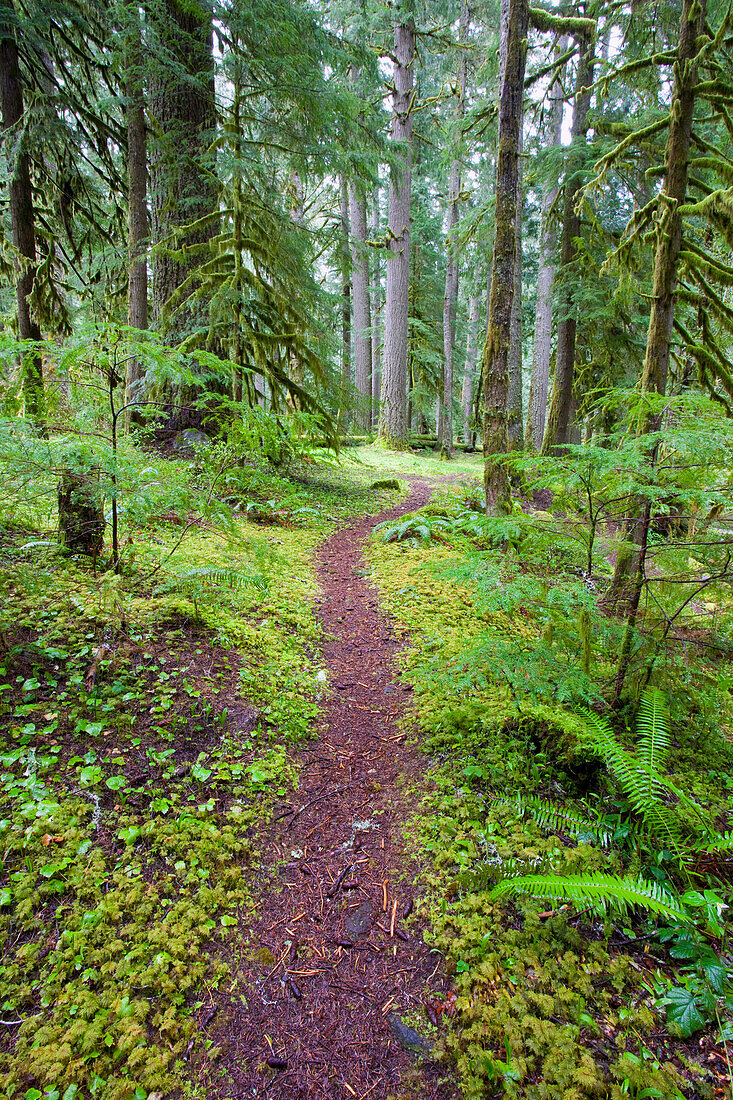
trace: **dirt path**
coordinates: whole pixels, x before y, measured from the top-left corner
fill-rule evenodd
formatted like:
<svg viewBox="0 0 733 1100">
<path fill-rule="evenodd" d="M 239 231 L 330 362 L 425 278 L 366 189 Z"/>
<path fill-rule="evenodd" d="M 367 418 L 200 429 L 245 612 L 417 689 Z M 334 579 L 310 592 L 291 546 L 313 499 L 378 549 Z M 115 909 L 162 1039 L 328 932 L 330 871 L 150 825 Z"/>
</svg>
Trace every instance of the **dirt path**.
<svg viewBox="0 0 733 1100">
<path fill-rule="evenodd" d="M 422 774 L 425 759 L 406 745 L 396 726 L 410 690 L 396 682 L 395 641 L 389 619 L 379 610 L 377 592 L 366 580 L 362 547 L 375 524 L 426 504 L 433 489 L 428 481 L 413 479 L 409 498 L 400 506 L 336 532 L 321 546 L 316 560 L 322 593 L 317 606 L 327 636 L 324 652 L 332 693 L 327 702 L 319 740 L 301 753 L 301 786 L 291 805 L 281 807 L 268 842 L 274 857 L 284 859 L 278 889 L 263 897 L 252 941 L 260 958 L 244 960 L 225 1020 L 219 1018 L 214 1039 L 222 1049 L 206 1096 L 248 1097 L 385 1099 L 413 1096 L 433 1100 L 454 1095 L 434 1063 L 403 1048 L 410 1036 L 398 1035 L 401 1020 L 426 1025 L 425 1001 L 440 1001 L 446 987 L 441 958 L 424 944 L 419 923 L 406 917 L 414 897 L 416 868 L 406 852 L 400 829 L 413 808 L 403 793 L 403 779 Z"/>
</svg>

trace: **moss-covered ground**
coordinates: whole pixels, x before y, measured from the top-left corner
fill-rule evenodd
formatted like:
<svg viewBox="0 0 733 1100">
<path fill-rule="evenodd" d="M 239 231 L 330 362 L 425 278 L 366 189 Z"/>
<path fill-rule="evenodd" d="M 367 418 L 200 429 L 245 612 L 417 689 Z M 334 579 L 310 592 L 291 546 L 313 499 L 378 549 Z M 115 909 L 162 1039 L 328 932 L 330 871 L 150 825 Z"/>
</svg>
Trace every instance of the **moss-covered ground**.
<svg viewBox="0 0 733 1100">
<path fill-rule="evenodd" d="M 126 487 L 120 494 L 122 567 L 117 576 L 106 561 L 60 554 L 54 541 L 55 485 L 53 475 L 19 483 L 0 520 L 0 942 L 0 1094 L 7 1097 L 127 1100 L 197 1091 L 193 1074 L 204 994 L 227 980 L 226 945 L 246 942 L 249 914 L 264 872 L 255 840 L 257 825 L 299 780 L 289 753 L 311 733 L 324 678 L 319 660 L 319 628 L 313 616 L 313 550 L 327 532 L 355 513 L 378 511 L 401 494 L 369 487 L 393 466 L 379 451 L 324 468 L 310 463 L 281 475 L 262 464 L 244 463 L 227 482 L 227 502 L 211 490 L 216 478 L 215 458 L 169 459 L 128 449 L 121 457 Z"/>
<path fill-rule="evenodd" d="M 420 806 L 408 828 L 425 855 L 429 888 L 422 906 L 455 979 L 456 999 L 435 1008 L 445 1025 L 445 1056 L 455 1062 L 462 1091 L 467 1098 L 510 1096 L 545 1100 L 580 1100 L 587 1097 L 730 1097 L 727 1017 L 731 1007 L 731 963 L 725 919 L 672 928 L 638 910 L 602 920 L 591 905 L 570 905 L 531 895 L 493 901 L 487 896 L 498 876 L 551 866 L 556 875 L 643 873 L 702 907 L 706 898 L 724 917 L 729 899 L 727 856 L 716 868 L 688 859 L 680 871 L 680 855 L 635 827 L 629 805 L 593 755 L 581 750 L 570 717 L 599 702 L 613 684 L 618 626 L 595 612 L 590 619 L 591 662 L 586 666 L 578 614 L 598 597 L 568 596 L 579 572 L 571 544 L 543 531 L 549 516 L 541 512 L 533 528 L 522 513 L 480 531 L 471 527 L 469 483 L 439 490 L 431 506 L 376 535 L 368 551 L 372 577 L 407 640 L 402 655 L 403 674 L 414 690 L 413 732 L 431 758 L 432 790 L 414 793 Z M 670 651 L 657 670 L 672 707 L 672 749 L 667 765 L 669 780 L 697 798 L 722 835 L 730 826 L 733 753 L 728 739 L 731 715 L 727 665 L 701 651 Z M 573 828 L 565 817 L 581 809 L 609 826 L 608 842 Z M 539 823 L 524 811 L 520 801 L 540 797 L 546 812 Z M 464 517 L 456 527 L 444 517 Z M 700 1016 L 684 1018 L 683 1006 Z"/>
<path fill-rule="evenodd" d="M 564 713 L 599 700 L 613 676 L 614 625 L 597 616 L 583 632 L 573 553 L 553 535 L 503 528 L 494 539 L 451 529 L 445 514 L 467 507 L 482 473 L 477 455 L 442 464 L 433 454 L 396 454 L 361 446 L 340 465 L 306 464 L 286 475 L 246 462 L 222 485 L 213 460 L 124 453 L 125 491 L 120 493 L 122 558 L 120 574 L 82 557 L 65 557 L 52 546 L 55 481 L 14 484 L 14 498 L 0 517 L 0 945 L 0 1095 L 27 1100 L 148 1100 L 198 1094 L 195 1071 L 206 994 L 230 980 L 226 958 L 247 945 L 248 921 L 267 870 L 256 827 L 299 780 L 291 752 L 313 729 L 324 684 L 314 603 L 313 549 L 329 530 L 360 511 L 373 513 L 399 499 L 400 490 L 370 488 L 375 480 L 421 475 L 436 478 L 438 502 L 413 521 L 424 527 L 369 546 L 370 573 L 406 640 L 401 659 L 416 700 L 410 728 L 430 758 L 430 789 L 414 791 L 418 810 L 405 827 L 423 855 L 427 887 L 420 909 L 455 978 L 455 995 L 429 1012 L 466 1097 L 517 1096 L 533 1100 L 729 1096 L 725 1022 L 731 994 L 723 886 L 698 863 L 686 884 L 715 915 L 686 942 L 661 943 L 658 924 L 637 911 L 604 922 L 590 910 L 539 899 L 487 900 L 493 867 L 551 865 L 563 873 L 635 871 L 656 860 L 659 882 L 669 882 L 670 855 L 647 841 L 629 842 L 629 810 L 596 762 L 580 751 Z M 725 831 L 731 812 L 730 699 L 711 660 L 682 653 L 664 666 L 674 734 L 669 773 Z M 565 811 L 584 800 L 613 820 L 614 844 L 604 847 L 561 826 L 543 827 L 518 808 L 517 795 L 536 795 Z M 674 988 L 684 990 L 701 1023 L 686 1038 L 664 1000 Z M 721 969 L 705 968 L 702 943 L 710 945 Z"/>
</svg>

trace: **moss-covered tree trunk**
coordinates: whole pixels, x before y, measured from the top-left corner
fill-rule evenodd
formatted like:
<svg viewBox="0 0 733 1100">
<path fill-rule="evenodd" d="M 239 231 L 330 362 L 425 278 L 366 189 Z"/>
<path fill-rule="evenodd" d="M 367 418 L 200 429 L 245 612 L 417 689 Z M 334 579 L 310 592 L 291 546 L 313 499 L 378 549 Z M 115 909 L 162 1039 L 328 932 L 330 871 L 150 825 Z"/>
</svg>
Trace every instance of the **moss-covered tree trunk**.
<svg viewBox="0 0 733 1100">
<path fill-rule="evenodd" d="M 394 144 L 404 150 L 402 163 L 393 170 L 390 180 L 388 207 L 388 244 L 386 274 L 385 316 L 379 437 L 388 446 L 406 447 L 408 440 L 407 392 L 407 367 L 411 221 L 412 143 L 413 115 L 413 64 L 415 52 L 415 26 L 406 4 L 399 14 L 394 35 L 394 84 L 391 134 Z"/>
<path fill-rule="evenodd" d="M 15 25 L 15 11 L 10 0 L 0 0 L 0 107 L 2 111 L 3 142 L 8 164 L 8 201 L 13 245 L 16 251 L 16 289 L 18 334 L 21 340 L 41 341 L 40 326 L 33 313 L 31 300 L 37 269 L 35 216 L 27 135 L 19 133 L 24 115 L 24 98 Z M 39 425 L 45 416 L 45 396 L 41 354 L 35 351 L 24 356 L 22 379 L 25 416 Z"/>
<path fill-rule="evenodd" d="M 519 153 L 529 11 L 527 0 L 508 0 L 506 62 L 499 92 L 499 117 L 495 228 L 488 325 L 482 360 L 483 394 L 483 439 L 485 466 L 486 514 L 497 514 L 509 507 L 508 477 L 499 457 L 506 453 L 508 440 L 507 420 L 508 368 L 512 306 L 515 284 L 516 228 L 518 209 Z"/>
<path fill-rule="evenodd" d="M 705 0 L 684 0 L 682 12 L 665 157 L 665 172 L 661 189 L 654 264 L 652 302 L 641 384 L 643 394 L 664 394 L 666 389 L 674 320 L 677 273 L 682 240 L 682 220 L 680 209 L 687 197 L 688 173 L 698 72 L 695 60 L 705 28 Z M 619 550 L 611 586 L 603 601 L 606 608 L 626 611 L 628 617 L 627 640 L 623 647 L 617 682 L 617 695 L 621 692 L 628 664 L 631 632 L 634 628 L 644 581 L 644 565 L 650 522 L 649 502 L 636 501 L 626 525 L 633 547 Z M 643 403 L 638 428 L 639 436 L 658 431 L 661 425 L 661 412 Z M 648 454 L 652 465 L 656 460 L 656 446 Z"/>
<path fill-rule="evenodd" d="M 559 295 L 555 378 L 542 448 L 542 454 L 548 454 L 570 441 L 572 417 L 577 322 L 576 314 L 578 291 L 577 278 L 573 273 L 573 265 L 577 257 L 576 240 L 579 236 L 581 227 L 580 216 L 576 208 L 578 194 L 583 183 L 583 145 L 586 139 L 595 57 L 594 38 L 588 34 L 581 39 L 581 48 L 576 75 L 571 143 L 566 163 L 564 189 L 560 265 L 559 275 L 562 281 Z"/>
</svg>

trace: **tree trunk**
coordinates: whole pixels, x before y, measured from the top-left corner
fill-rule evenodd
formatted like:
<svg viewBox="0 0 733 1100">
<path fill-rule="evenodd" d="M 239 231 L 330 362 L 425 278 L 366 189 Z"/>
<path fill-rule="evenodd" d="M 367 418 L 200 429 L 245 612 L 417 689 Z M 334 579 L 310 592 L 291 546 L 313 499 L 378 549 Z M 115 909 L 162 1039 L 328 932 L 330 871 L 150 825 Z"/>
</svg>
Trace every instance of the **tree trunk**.
<svg viewBox="0 0 733 1100">
<path fill-rule="evenodd" d="M 680 208 L 686 200 L 692 125 L 699 72 L 694 62 L 705 27 L 706 0 L 683 0 L 681 23 L 665 157 L 665 173 L 660 196 L 653 275 L 652 301 L 641 387 L 644 394 L 665 394 L 674 321 L 677 274 L 682 238 L 682 220 Z M 603 601 L 605 608 L 628 608 L 627 632 L 617 678 L 616 695 L 620 696 L 629 661 L 630 635 L 634 628 L 644 576 L 644 566 L 650 521 L 649 502 L 636 501 L 635 518 L 626 523 L 635 544 L 634 550 L 619 551 L 611 586 Z M 647 409 L 640 416 L 637 433 L 641 436 L 658 431 L 661 426 L 661 413 Z M 658 443 L 649 455 L 653 465 L 656 461 Z"/>
<path fill-rule="evenodd" d="M 461 396 L 462 420 L 463 418 L 462 433 L 463 442 L 467 446 L 471 446 L 471 430 L 470 425 L 472 406 L 472 398 L 477 355 L 477 342 L 480 300 L 478 296 L 472 295 L 469 301 L 469 310 L 467 332 L 467 340 Z"/>
<path fill-rule="evenodd" d="M 522 374 L 523 358 L 522 335 L 522 239 L 523 193 L 521 162 L 523 143 L 522 127 L 520 125 L 518 152 L 520 168 L 518 172 L 517 189 L 517 213 L 515 231 L 514 289 L 510 327 L 510 341 L 508 361 L 507 434 L 509 450 L 521 449 L 523 438 L 523 381 Z"/>
<path fill-rule="evenodd" d="M 438 442 L 442 458 L 447 459 L 453 455 L 453 418 L 452 413 L 453 391 L 453 349 L 455 337 L 455 319 L 459 272 L 457 241 L 457 235 L 459 222 L 458 201 L 460 190 L 460 162 L 454 158 L 450 167 L 446 244 L 448 253 L 443 304 L 443 384 L 439 404 Z"/>
<path fill-rule="evenodd" d="M 571 144 L 567 160 L 564 191 L 560 265 L 563 283 L 559 297 L 555 377 L 552 397 L 542 449 L 542 454 L 548 454 L 569 442 L 575 369 L 577 280 L 573 279 L 570 268 L 578 256 L 575 240 L 580 234 L 580 217 L 576 210 L 576 201 L 583 182 L 580 146 L 587 133 L 587 118 L 591 100 L 591 89 L 595 59 L 593 38 L 588 37 L 583 40 L 578 61 L 575 89 Z"/>
<path fill-rule="evenodd" d="M 541 449 L 544 434 L 548 395 L 552 337 L 552 310 L 553 298 L 555 234 L 549 223 L 551 211 L 559 192 L 559 186 L 547 183 L 543 189 L 540 220 L 541 234 L 539 262 L 537 280 L 537 294 L 532 373 L 530 385 L 529 404 L 525 436 L 525 448 L 537 451 Z M 562 83 L 559 72 L 548 93 L 550 103 L 547 130 L 549 147 L 558 147 L 561 142 L 563 111 L 563 96 Z M 561 57 L 567 50 L 567 37 L 563 36 L 558 43 L 556 54 Z"/>
<path fill-rule="evenodd" d="M 459 51 L 457 92 L 458 98 L 455 114 L 455 133 L 453 137 L 454 146 L 458 145 L 450 165 L 447 219 L 446 247 L 448 258 L 446 269 L 443 315 L 443 341 L 444 353 L 442 397 L 439 406 L 438 440 L 442 458 L 450 458 L 453 452 L 453 351 L 455 339 L 455 322 L 458 292 L 459 272 L 458 246 L 459 204 L 461 185 L 460 160 L 461 126 L 465 111 L 466 79 L 466 45 L 470 18 L 467 0 L 461 0 L 459 31 Z"/>
<path fill-rule="evenodd" d="M 360 188 L 352 180 L 349 184 L 349 204 L 351 239 L 354 345 L 354 384 L 361 398 L 356 414 L 356 422 L 362 431 L 368 430 L 371 422 L 371 379 L 372 357 L 371 314 L 369 287 L 369 259 L 367 247 L 366 199 Z"/>
<path fill-rule="evenodd" d="M 15 131 L 21 128 L 24 114 L 23 87 L 14 28 L 13 4 L 3 0 L 0 4 L 0 101 L 9 178 L 8 193 L 13 246 L 17 250 L 16 267 L 16 286 L 18 333 L 20 340 L 41 341 L 40 326 L 33 316 L 30 300 L 37 271 L 35 215 L 26 135 L 20 135 Z M 45 414 L 45 396 L 41 354 L 36 351 L 24 355 L 22 379 L 25 416 L 34 423 L 41 424 Z"/>
<path fill-rule="evenodd" d="M 508 370 L 512 304 L 514 296 L 516 235 L 520 140 L 529 12 L 528 0 L 508 0 L 506 60 L 499 91 L 499 119 L 495 227 L 488 326 L 482 361 L 484 399 L 483 416 L 483 441 L 485 461 L 486 514 L 497 514 L 509 507 L 509 485 L 505 469 L 495 456 L 505 454 L 508 442 L 507 416 Z"/>
<path fill-rule="evenodd" d="M 342 378 L 339 421 L 342 432 L 348 425 L 348 404 L 351 379 L 351 274 L 349 252 L 349 208 L 347 183 L 345 177 L 340 176 L 340 217 L 341 239 L 341 313 L 342 347 L 341 372 Z"/>
<path fill-rule="evenodd" d="M 391 175 L 389 191 L 388 228 L 388 252 L 386 276 L 385 322 L 379 437 L 389 446 L 406 447 L 408 440 L 407 405 L 407 362 L 410 258 L 413 101 L 413 64 L 415 49 L 415 27 L 412 18 L 407 17 L 396 25 L 394 39 L 394 75 L 393 112 L 391 134 L 393 142 L 404 147 L 404 159 Z"/>
<path fill-rule="evenodd" d="M 153 251 L 153 300 L 155 324 L 168 341 L 177 343 L 195 336 L 202 337 L 209 327 L 206 305 L 191 297 L 196 285 L 187 289 L 180 307 L 167 316 L 162 313 L 167 302 L 196 268 L 196 257 L 173 255 L 174 251 L 204 243 L 218 232 L 217 204 L 218 192 L 210 149 L 215 137 L 216 122 L 214 84 L 212 11 L 207 0 L 192 4 L 179 0 L 166 0 L 150 19 L 160 53 L 150 66 L 149 109 L 152 121 L 151 162 L 150 168 Z M 175 231 L 209 216 L 209 220 L 184 234 Z"/>
<path fill-rule="evenodd" d="M 523 201 L 521 162 L 523 143 L 523 108 L 519 131 L 518 152 L 520 166 L 517 178 L 517 216 L 515 228 L 514 295 L 512 301 L 508 363 L 507 427 L 508 448 L 513 449 L 519 445 L 518 432 L 521 432 L 522 412 L 522 326 L 521 322 L 522 258 L 521 254 Z M 509 20 L 509 0 L 500 0 L 500 43 L 499 76 L 500 85 L 506 70 Z"/>
<path fill-rule="evenodd" d="M 147 189 L 147 155 L 142 70 L 142 49 L 137 6 L 130 5 L 123 15 L 131 22 L 125 29 L 127 42 L 126 57 L 126 120 L 128 155 L 128 322 L 130 327 L 145 331 L 148 327 L 148 286 L 147 263 L 148 228 Z M 133 358 L 127 364 L 125 386 L 125 405 L 143 399 L 142 380 L 145 372 L 138 360 Z M 127 409 L 126 423 L 136 419 L 133 409 Z"/>
<path fill-rule="evenodd" d="M 380 402 L 381 380 L 381 351 L 382 347 L 380 319 L 381 297 L 381 275 L 379 253 L 376 249 L 373 265 L 372 344 L 372 418 L 371 425 L 372 429 L 378 429 Z M 379 237 L 381 224 L 380 211 L 380 188 L 376 187 L 373 194 L 372 217 L 372 232 L 375 239 Z"/>
</svg>

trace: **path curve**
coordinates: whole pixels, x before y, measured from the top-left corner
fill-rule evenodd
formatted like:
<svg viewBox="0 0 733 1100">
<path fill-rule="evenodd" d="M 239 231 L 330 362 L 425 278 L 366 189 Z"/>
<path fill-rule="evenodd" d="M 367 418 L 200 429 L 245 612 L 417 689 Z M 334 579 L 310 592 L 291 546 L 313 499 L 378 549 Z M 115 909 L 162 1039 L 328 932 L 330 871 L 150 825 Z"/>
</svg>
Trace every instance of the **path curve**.
<svg viewBox="0 0 733 1100">
<path fill-rule="evenodd" d="M 435 483 L 410 478 L 410 495 L 397 507 L 338 530 L 322 544 L 315 557 L 321 592 L 317 606 L 326 637 L 323 652 L 331 686 L 317 740 L 300 753 L 301 784 L 290 805 L 281 807 L 265 844 L 282 860 L 281 891 L 263 895 L 252 939 L 261 957 L 244 961 L 236 986 L 247 1002 L 240 1008 L 232 1001 L 219 1067 L 222 1076 L 210 1096 L 269 1096 L 291 1100 L 354 1097 L 358 1100 L 418 1096 L 423 1100 L 443 1100 L 455 1094 L 436 1064 L 404 1049 L 393 1035 L 393 1014 L 426 1024 L 425 1000 L 441 999 L 446 989 L 441 956 L 424 945 L 420 924 L 406 917 L 416 890 L 417 868 L 405 850 L 401 827 L 414 809 L 403 792 L 404 778 L 423 776 L 426 762 L 417 749 L 406 746 L 397 726 L 410 692 L 398 681 L 394 655 L 398 648 L 390 619 L 379 607 L 377 590 L 367 581 L 362 547 L 376 525 L 426 504 Z"/>
</svg>

